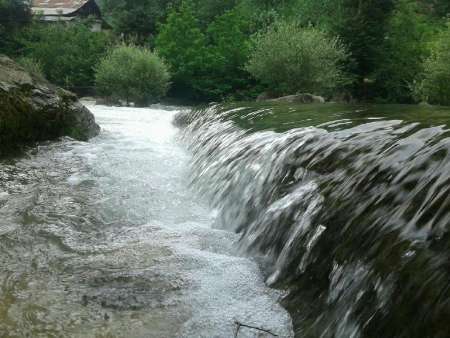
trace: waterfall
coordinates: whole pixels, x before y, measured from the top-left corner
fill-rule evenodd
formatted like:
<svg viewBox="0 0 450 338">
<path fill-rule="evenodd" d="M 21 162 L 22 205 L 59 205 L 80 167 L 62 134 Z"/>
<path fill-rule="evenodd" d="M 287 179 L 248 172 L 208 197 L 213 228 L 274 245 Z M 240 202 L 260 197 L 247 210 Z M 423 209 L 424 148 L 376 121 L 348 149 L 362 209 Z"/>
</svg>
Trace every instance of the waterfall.
<svg viewBox="0 0 450 338">
<path fill-rule="evenodd" d="M 450 251 L 450 163 L 449 112 L 436 111 L 428 115 L 415 113 L 418 108 L 358 107 L 351 108 L 306 106 L 298 113 L 287 107 L 249 106 L 214 105 L 192 111 L 184 120 L 183 138 L 193 155 L 192 168 L 192 182 L 219 212 L 216 227 L 232 230 L 240 234 L 240 247 L 250 255 L 259 257 L 267 274 L 266 283 L 286 291 L 282 304 L 291 312 L 297 337 L 450 337 L 450 271 L 449 267 Z"/>
</svg>

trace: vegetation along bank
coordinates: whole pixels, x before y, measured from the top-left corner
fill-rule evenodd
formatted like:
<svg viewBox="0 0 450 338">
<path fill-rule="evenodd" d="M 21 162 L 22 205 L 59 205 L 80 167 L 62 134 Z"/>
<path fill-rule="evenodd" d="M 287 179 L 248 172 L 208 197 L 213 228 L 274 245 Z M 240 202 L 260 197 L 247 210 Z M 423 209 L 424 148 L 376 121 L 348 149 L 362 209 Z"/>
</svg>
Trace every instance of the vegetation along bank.
<svg viewBox="0 0 450 338">
<path fill-rule="evenodd" d="M 243 100 L 253 99 L 262 94 L 270 98 L 305 93 L 323 96 L 328 100 L 343 102 L 414 103 L 427 102 L 431 104 L 450 105 L 450 26 L 449 22 L 450 4 L 447 0 L 286 0 L 282 1 L 264 0 L 157 0 L 109 0 L 80 2 L 89 10 L 78 10 L 79 17 L 66 17 L 51 22 L 31 10 L 30 5 L 19 0 L 0 0 L 0 51 L 41 72 L 49 81 L 82 94 L 95 93 L 108 97 L 111 101 L 128 100 L 144 105 L 159 100 L 167 94 L 172 97 L 200 101 Z M 116 68 L 117 61 L 127 55 L 131 56 L 126 67 Z M 33 0 L 31 6 L 42 6 L 41 2 Z"/>
</svg>

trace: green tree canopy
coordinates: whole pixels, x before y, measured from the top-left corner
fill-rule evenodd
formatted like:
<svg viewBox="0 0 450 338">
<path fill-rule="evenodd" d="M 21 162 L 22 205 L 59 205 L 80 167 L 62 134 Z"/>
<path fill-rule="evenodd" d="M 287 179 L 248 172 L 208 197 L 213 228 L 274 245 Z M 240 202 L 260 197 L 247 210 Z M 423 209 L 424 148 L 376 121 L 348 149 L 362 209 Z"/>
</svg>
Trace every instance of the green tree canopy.
<svg viewBox="0 0 450 338">
<path fill-rule="evenodd" d="M 122 45 L 111 50 L 101 61 L 96 70 L 96 84 L 99 94 L 116 99 L 123 99 L 128 102 L 132 101 L 141 106 L 157 102 L 165 95 L 169 86 L 170 75 L 166 66 L 162 60 L 155 54 L 144 48 L 131 46 Z"/>
<path fill-rule="evenodd" d="M 41 64 L 44 73 L 48 80 L 54 83 L 67 88 L 94 86 L 94 68 L 105 53 L 113 41 L 110 35 L 104 32 L 92 32 L 88 24 L 68 24 L 61 23 L 45 24 L 35 23 L 26 29 L 21 35 L 20 41 L 24 47 L 24 55 L 35 60 Z"/>
<path fill-rule="evenodd" d="M 179 0 L 102 0 L 101 5 L 105 18 L 112 26 L 114 31 L 119 35 L 123 35 L 127 38 L 136 40 L 140 43 L 149 43 L 156 33 L 157 24 L 166 17 L 169 8 L 179 3 Z"/>
<path fill-rule="evenodd" d="M 425 61 L 423 66 L 424 70 L 422 74 L 415 83 L 414 89 L 417 99 L 420 100 L 426 101 L 433 104 L 439 104 L 450 105 L 450 21 L 444 30 L 439 35 L 432 45 L 430 56 Z"/>
<path fill-rule="evenodd" d="M 21 0 L 0 0 L 0 53 L 10 54 L 17 54 L 18 45 L 15 39 L 15 35 L 20 28 L 30 23 L 31 19 L 31 13 L 29 5 L 29 2 Z"/>
<path fill-rule="evenodd" d="M 258 33 L 254 38 L 254 48 L 247 66 L 248 71 L 268 86 L 269 91 L 275 94 L 282 95 L 294 94 L 298 92 L 307 92 L 324 95 L 331 95 L 336 89 L 349 83 L 349 78 L 343 70 L 343 65 L 347 60 L 348 54 L 344 46 L 338 38 L 329 37 L 325 32 L 313 27 L 303 27 L 295 22 L 276 22 L 265 32 Z"/>
</svg>

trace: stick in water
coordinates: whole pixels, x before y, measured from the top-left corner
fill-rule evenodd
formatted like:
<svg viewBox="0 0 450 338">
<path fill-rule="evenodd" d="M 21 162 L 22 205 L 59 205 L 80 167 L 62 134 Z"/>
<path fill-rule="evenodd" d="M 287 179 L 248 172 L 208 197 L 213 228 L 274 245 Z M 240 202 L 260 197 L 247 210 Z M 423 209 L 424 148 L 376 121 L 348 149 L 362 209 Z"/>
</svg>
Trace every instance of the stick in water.
<svg viewBox="0 0 450 338">
<path fill-rule="evenodd" d="M 236 329 L 234 337 L 237 338 L 238 336 L 239 331 L 241 327 L 244 327 L 257 330 L 263 332 L 267 333 L 275 337 L 278 337 L 278 335 L 268 330 L 261 328 L 244 324 L 236 320 L 235 321 L 236 326 L 237 324 L 237 329 Z"/>
</svg>

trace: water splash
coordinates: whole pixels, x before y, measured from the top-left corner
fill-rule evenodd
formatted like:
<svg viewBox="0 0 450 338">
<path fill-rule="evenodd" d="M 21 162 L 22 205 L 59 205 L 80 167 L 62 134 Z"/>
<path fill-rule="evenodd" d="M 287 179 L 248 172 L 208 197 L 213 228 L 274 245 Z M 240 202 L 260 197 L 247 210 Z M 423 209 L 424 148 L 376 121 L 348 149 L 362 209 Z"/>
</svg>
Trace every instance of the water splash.
<svg viewBox="0 0 450 338">
<path fill-rule="evenodd" d="M 161 106 L 144 109 L 91 106 L 102 129 L 101 134 L 86 144 L 66 138 L 41 144 L 20 158 L 0 163 L 0 337 L 233 337 L 237 322 L 268 329 L 282 337 L 292 337 L 292 326 L 290 316 L 278 303 L 280 292 L 266 287 L 257 265 L 253 260 L 237 255 L 235 245 L 238 236 L 232 232 L 211 228 L 215 216 L 201 198 L 196 197 L 188 186 L 188 167 L 189 155 L 177 141 L 178 131 L 171 123 L 176 111 Z M 260 332 L 248 329 L 240 331 L 238 338 L 257 337 Z"/>
</svg>

